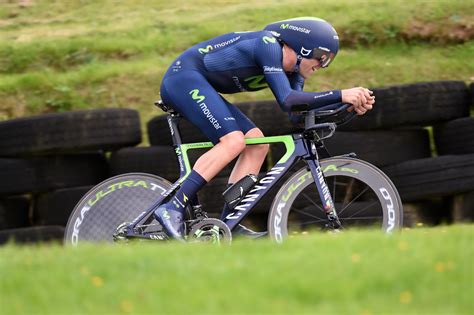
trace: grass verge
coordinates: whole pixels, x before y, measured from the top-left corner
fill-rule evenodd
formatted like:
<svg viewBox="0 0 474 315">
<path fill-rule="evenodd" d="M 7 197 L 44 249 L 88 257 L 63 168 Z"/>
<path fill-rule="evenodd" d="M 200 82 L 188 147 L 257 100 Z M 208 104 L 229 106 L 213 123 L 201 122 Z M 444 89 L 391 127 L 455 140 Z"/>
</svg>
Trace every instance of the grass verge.
<svg viewBox="0 0 474 315">
<path fill-rule="evenodd" d="M 19 246 L 10 245 L 0 248 L 0 300 L 3 314 L 34 313 L 162 313 L 229 313 L 233 314 L 252 313 L 376 314 L 470 314 L 473 308 L 473 226 L 460 225 L 439 228 L 409 230 L 390 236 L 381 235 L 379 231 L 350 231 L 340 234 L 317 234 L 292 238 L 281 246 L 267 241 L 237 241 L 231 246 L 222 246 L 142 243 L 125 246 L 91 245 L 75 248 L 56 246 Z"/>
</svg>

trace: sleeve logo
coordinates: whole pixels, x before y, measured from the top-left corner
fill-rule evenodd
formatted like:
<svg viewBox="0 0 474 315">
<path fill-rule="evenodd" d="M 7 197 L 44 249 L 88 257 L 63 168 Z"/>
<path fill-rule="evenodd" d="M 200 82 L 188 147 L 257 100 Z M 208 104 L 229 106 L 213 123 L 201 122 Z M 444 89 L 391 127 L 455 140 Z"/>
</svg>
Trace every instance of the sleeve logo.
<svg viewBox="0 0 474 315">
<path fill-rule="evenodd" d="M 265 44 L 274 43 L 276 43 L 276 38 L 267 36 L 264 36 L 262 39 Z"/>
</svg>

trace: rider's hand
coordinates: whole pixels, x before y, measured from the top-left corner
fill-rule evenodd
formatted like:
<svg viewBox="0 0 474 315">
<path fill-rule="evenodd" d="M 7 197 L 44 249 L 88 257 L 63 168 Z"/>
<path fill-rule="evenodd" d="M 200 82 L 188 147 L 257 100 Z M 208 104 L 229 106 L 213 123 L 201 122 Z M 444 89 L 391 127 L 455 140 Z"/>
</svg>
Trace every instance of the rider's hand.
<svg viewBox="0 0 474 315">
<path fill-rule="evenodd" d="M 375 102 L 375 97 L 373 96 L 373 92 L 365 88 L 361 87 L 346 89 L 341 91 L 342 103 L 349 103 L 354 105 L 347 110 L 350 112 L 354 109 L 358 115 L 364 115 L 367 111 L 372 109 L 373 105 Z"/>
</svg>

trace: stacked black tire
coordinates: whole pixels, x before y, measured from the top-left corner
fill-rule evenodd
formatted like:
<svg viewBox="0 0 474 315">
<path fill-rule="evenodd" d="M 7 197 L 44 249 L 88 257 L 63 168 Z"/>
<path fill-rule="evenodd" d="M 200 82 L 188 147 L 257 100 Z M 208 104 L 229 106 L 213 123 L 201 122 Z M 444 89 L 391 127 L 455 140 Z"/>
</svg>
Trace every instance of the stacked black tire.
<svg viewBox="0 0 474 315">
<path fill-rule="evenodd" d="M 4 243 L 11 239 L 20 242 L 55 240 L 61 240 L 70 213 L 81 197 L 93 186 L 109 176 L 109 169 L 106 153 L 127 146 L 135 145 L 141 142 L 141 136 L 139 116 L 137 111 L 126 109 L 103 109 L 99 110 L 79 111 L 46 114 L 0 122 L 0 175 L 2 179 L 0 183 L 0 243 Z"/>
<path fill-rule="evenodd" d="M 375 90 L 377 105 L 371 114 L 359 119 L 347 127 L 353 129 L 379 129 L 386 125 L 396 128 L 404 128 L 423 127 L 430 130 L 433 140 L 431 144 L 432 154 L 428 157 L 411 158 L 388 165 L 380 165 L 389 177 L 394 181 L 405 204 L 405 209 L 409 223 L 437 223 L 464 220 L 473 220 L 474 206 L 468 197 L 474 193 L 474 143 L 472 137 L 474 133 L 474 118 L 470 116 L 472 100 L 469 90 L 463 81 L 443 81 L 406 85 Z M 410 142 L 406 142 L 398 148 L 405 151 Z M 399 94 L 398 99 L 394 94 Z"/>
</svg>

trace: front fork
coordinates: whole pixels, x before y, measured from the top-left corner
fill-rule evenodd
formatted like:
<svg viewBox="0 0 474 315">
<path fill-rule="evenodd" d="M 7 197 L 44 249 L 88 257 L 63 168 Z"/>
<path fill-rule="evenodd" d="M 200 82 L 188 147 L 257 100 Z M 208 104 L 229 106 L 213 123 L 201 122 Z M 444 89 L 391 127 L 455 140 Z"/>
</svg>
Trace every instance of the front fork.
<svg viewBox="0 0 474 315">
<path fill-rule="evenodd" d="M 325 178 L 319 162 L 318 155 L 315 144 L 311 141 L 307 141 L 306 144 L 308 146 L 307 150 L 309 154 L 304 157 L 313 177 L 315 183 L 327 217 L 328 221 L 327 227 L 337 230 L 342 228 L 342 225 L 337 215 L 333 200 Z"/>
</svg>

